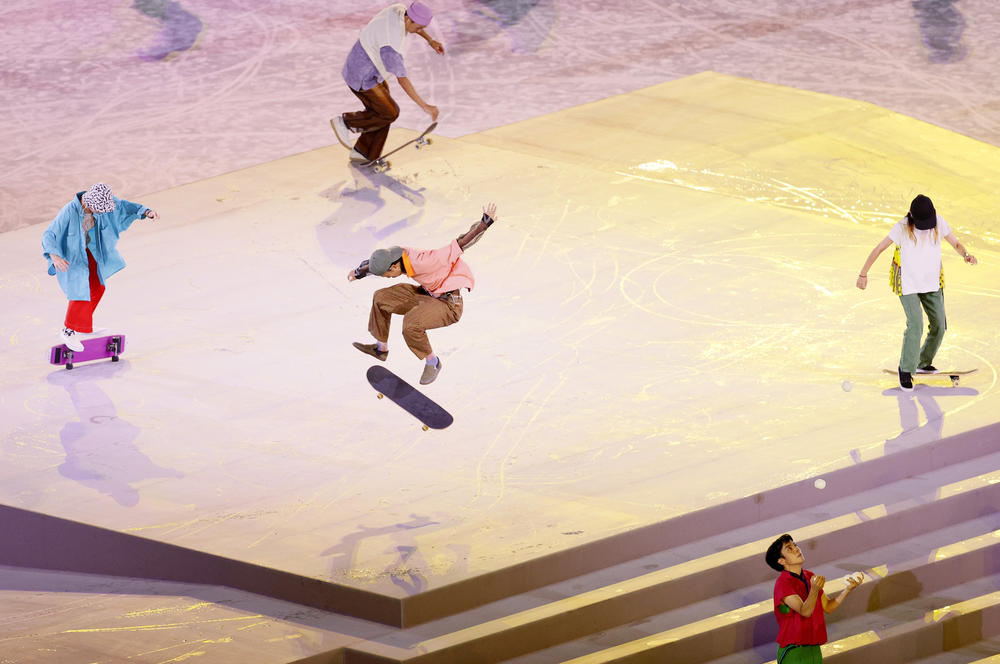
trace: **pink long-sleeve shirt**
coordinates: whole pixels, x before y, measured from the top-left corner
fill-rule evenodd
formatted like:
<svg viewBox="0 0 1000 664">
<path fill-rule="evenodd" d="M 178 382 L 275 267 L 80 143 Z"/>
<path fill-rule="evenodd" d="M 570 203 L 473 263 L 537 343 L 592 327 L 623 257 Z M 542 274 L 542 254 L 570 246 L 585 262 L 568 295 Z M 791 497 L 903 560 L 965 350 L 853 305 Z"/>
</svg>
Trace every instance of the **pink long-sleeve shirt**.
<svg viewBox="0 0 1000 664">
<path fill-rule="evenodd" d="M 404 248 L 403 265 L 407 275 L 416 281 L 432 295 L 438 296 L 451 291 L 463 288 L 472 289 L 475 281 L 472 271 L 462 258 L 463 251 L 455 239 L 449 245 L 435 250 L 424 250 L 413 248 Z"/>
</svg>

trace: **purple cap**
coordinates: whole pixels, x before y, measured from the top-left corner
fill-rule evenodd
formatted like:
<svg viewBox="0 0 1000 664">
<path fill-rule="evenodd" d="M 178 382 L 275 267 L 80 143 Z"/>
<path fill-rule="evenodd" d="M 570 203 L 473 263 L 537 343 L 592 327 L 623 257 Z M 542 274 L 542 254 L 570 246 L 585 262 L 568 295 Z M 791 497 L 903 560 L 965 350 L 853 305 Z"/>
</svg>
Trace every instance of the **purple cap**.
<svg viewBox="0 0 1000 664">
<path fill-rule="evenodd" d="M 419 25 L 426 26 L 430 23 L 433 17 L 431 9 L 421 2 L 412 2 L 406 12 L 410 19 Z"/>
</svg>

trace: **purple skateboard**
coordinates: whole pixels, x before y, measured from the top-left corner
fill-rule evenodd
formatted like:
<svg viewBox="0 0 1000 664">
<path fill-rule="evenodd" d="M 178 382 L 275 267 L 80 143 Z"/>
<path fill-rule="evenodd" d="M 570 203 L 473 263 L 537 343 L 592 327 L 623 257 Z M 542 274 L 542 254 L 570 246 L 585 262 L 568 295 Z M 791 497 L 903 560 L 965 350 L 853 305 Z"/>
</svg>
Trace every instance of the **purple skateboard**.
<svg viewBox="0 0 1000 664">
<path fill-rule="evenodd" d="M 380 366 L 371 366 L 367 372 L 367 377 L 370 383 L 377 392 L 378 398 L 387 397 L 416 418 L 421 422 L 425 431 L 429 428 L 442 429 L 453 423 L 453 417 L 440 406 L 390 371 Z"/>
<path fill-rule="evenodd" d="M 119 360 L 119 355 L 125 350 L 125 335 L 111 335 L 109 336 L 97 337 L 83 340 L 84 349 L 80 351 L 72 351 L 63 344 L 52 347 L 50 355 L 50 364 L 65 365 L 67 370 L 72 369 L 75 363 L 110 357 L 114 363 Z"/>
</svg>

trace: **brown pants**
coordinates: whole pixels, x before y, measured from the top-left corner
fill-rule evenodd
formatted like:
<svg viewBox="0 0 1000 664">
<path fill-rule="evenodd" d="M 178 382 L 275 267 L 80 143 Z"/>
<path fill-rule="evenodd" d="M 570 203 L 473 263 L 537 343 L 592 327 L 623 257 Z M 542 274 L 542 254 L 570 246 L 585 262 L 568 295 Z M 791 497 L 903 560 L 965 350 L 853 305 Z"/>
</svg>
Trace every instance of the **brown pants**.
<svg viewBox="0 0 1000 664">
<path fill-rule="evenodd" d="M 370 160 L 380 157 L 389 132 L 389 127 L 399 116 L 399 107 L 390 95 L 388 84 L 384 81 L 372 88 L 361 91 L 351 90 L 364 104 L 365 110 L 346 113 L 342 116 L 347 127 L 361 130 L 362 132 L 354 147 L 363 155 Z"/>
<path fill-rule="evenodd" d="M 457 293 L 436 298 L 426 294 L 416 286 L 409 284 L 400 284 L 375 291 L 369 322 L 369 330 L 376 340 L 387 343 L 391 314 L 403 314 L 403 337 L 411 351 L 421 360 L 433 353 L 425 330 L 448 326 L 456 322 L 461 318 L 463 307 L 461 295 Z"/>
</svg>

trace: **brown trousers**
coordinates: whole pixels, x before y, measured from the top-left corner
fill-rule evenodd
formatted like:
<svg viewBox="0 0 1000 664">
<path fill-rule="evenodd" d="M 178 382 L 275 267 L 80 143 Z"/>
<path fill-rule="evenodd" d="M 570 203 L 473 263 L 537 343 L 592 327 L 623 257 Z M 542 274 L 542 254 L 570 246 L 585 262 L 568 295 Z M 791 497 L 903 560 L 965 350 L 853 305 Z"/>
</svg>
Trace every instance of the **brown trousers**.
<svg viewBox="0 0 1000 664">
<path fill-rule="evenodd" d="M 387 82 L 383 81 L 372 88 L 361 91 L 351 90 L 364 104 L 365 110 L 361 111 L 345 113 L 343 117 L 347 127 L 361 130 L 362 132 L 354 147 L 368 159 L 373 160 L 381 156 L 389 131 L 389 127 L 399 116 L 399 105 L 392 99 Z"/>
<path fill-rule="evenodd" d="M 433 352 L 425 330 L 448 326 L 458 321 L 461 317 L 463 309 L 463 302 L 460 294 L 456 293 L 436 298 L 426 294 L 418 287 L 411 284 L 400 284 L 375 291 L 369 322 L 369 330 L 375 339 L 384 343 L 388 340 L 391 314 L 403 314 L 403 337 L 411 351 L 420 359 L 424 359 Z"/>
</svg>

